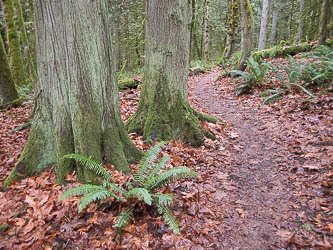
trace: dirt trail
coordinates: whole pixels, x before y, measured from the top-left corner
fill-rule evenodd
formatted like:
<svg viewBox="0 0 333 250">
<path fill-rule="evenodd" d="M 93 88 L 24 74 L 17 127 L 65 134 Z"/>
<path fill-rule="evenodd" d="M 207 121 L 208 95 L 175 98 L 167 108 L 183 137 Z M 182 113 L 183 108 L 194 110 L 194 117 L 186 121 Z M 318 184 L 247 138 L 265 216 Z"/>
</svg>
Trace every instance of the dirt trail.
<svg viewBox="0 0 333 250">
<path fill-rule="evenodd" d="M 296 221 L 293 194 L 290 190 L 287 173 L 279 168 L 279 162 L 283 161 L 279 156 L 282 145 L 276 144 L 270 134 L 266 133 L 263 128 L 265 124 L 264 119 L 259 119 L 255 111 L 247 106 L 243 108 L 238 106 L 239 101 L 234 96 L 226 94 L 220 95 L 209 83 L 215 81 L 220 73 L 209 73 L 194 84 L 192 94 L 194 99 L 205 109 L 209 111 L 212 115 L 216 115 L 226 122 L 235 139 L 228 142 L 222 142 L 224 147 L 236 151 L 231 155 L 234 164 L 226 166 L 221 158 L 221 172 L 228 175 L 226 181 L 236 188 L 225 188 L 222 181 L 221 189 L 227 194 L 218 201 L 225 216 L 221 222 L 221 226 L 224 232 L 221 236 L 222 246 L 226 249 L 268 249 L 275 246 L 279 246 L 283 240 L 291 237 L 290 232 L 295 232 L 301 225 Z"/>
</svg>

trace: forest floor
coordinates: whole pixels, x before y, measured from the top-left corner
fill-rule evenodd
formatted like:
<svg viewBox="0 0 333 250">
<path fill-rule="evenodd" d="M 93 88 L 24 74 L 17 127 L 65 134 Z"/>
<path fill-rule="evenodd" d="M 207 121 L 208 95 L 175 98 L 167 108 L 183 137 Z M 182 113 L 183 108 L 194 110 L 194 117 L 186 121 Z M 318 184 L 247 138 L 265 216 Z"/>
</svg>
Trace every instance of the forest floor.
<svg viewBox="0 0 333 250">
<path fill-rule="evenodd" d="M 9 226 L 0 230 L 0 249 L 34 248 L 55 249 L 96 248 L 119 249 L 333 249 L 333 204 L 332 200 L 333 182 L 333 93 L 329 92 L 312 99 L 295 91 L 274 104 L 262 105 L 258 90 L 254 90 L 251 95 L 235 96 L 236 81 L 228 78 L 216 81 L 222 70 L 216 67 L 213 71 L 189 77 L 189 98 L 191 105 L 199 111 L 219 117 L 222 121 L 215 124 L 204 122 L 203 126 L 216 134 L 216 140 L 205 139 L 205 146 L 194 148 L 177 141 L 170 141 L 163 149 L 162 155 L 168 154 L 172 157 L 169 166 L 185 165 L 200 173 L 199 179 L 180 181 L 170 185 L 170 190 L 174 192 L 177 201 L 174 208 L 174 213 L 180 223 L 181 235 L 174 235 L 158 216 L 145 212 L 137 213 L 133 221 L 125 230 L 122 236 L 117 235 L 112 226 L 122 206 L 109 200 L 98 207 L 95 203 L 78 215 L 77 211 L 78 197 L 59 202 L 60 195 L 70 187 L 77 186 L 75 174 L 68 176 L 70 183 L 65 188 L 55 185 L 54 169 L 50 169 L 39 176 L 18 181 L 5 192 L 0 192 L 0 224 Z M 18 108 L 11 108 L 0 114 L 0 184 L 2 184 L 17 160 L 28 135 L 29 130 L 15 131 L 13 129 L 25 123 L 31 109 L 31 104 Z M 125 121 L 134 112 L 138 104 L 139 90 L 127 90 L 120 93 L 122 115 Z M 144 144 L 140 136 L 130 134 L 139 149 L 146 151 L 150 146 Z M 126 182 L 126 176 L 116 171 L 109 165 L 105 165 L 113 174 L 119 183 Z"/>
</svg>

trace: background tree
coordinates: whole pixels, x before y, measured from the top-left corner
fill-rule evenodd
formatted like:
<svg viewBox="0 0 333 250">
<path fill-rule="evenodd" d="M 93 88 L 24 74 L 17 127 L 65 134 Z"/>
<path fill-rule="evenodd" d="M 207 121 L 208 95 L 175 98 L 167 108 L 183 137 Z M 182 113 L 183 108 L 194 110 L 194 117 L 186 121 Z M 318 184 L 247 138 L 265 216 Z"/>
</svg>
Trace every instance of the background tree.
<svg viewBox="0 0 333 250">
<path fill-rule="evenodd" d="M 252 9 L 251 5 L 250 0 L 239 0 L 240 11 L 241 19 L 241 51 L 242 55 L 240 61 L 238 65 L 238 69 L 243 71 L 246 67 L 246 62 L 247 58 L 251 55 L 251 53 L 253 46 L 253 37 L 254 21 Z"/>
<path fill-rule="evenodd" d="M 264 0 L 263 3 L 262 14 L 261 18 L 260 33 L 259 38 L 258 49 L 261 50 L 265 49 L 266 45 L 267 35 L 267 28 L 269 13 L 270 1 L 268 0 Z"/>
<path fill-rule="evenodd" d="M 227 59 L 233 54 L 234 50 L 237 30 L 239 26 L 239 11 L 238 0 L 228 0 L 228 7 L 226 21 L 226 44 L 223 57 Z"/>
<path fill-rule="evenodd" d="M 325 44 L 326 36 L 326 30 L 328 15 L 330 0 L 323 0 L 321 15 L 320 31 L 319 38 L 319 44 L 323 45 Z"/>
<path fill-rule="evenodd" d="M 203 58 L 204 60 L 208 60 L 209 56 L 209 38 L 210 12 L 210 0 L 205 0 L 205 13 L 203 21 L 203 29 L 202 48 L 203 53 L 202 51 Z"/>
<path fill-rule="evenodd" d="M 303 37 L 304 20 L 305 15 L 304 14 L 304 0 L 300 0 L 300 8 L 299 17 L 298 34 L 298 40 L 301 41 Z"/>
<path fill-rule="evenodd" d="M 191 13 L 191 5 L 186 1 L 180 0 L 170 1 L 164 0 L 160 1 L 148 0 L 147 16 L 145 60 L 144 82 L 140 98 L 139 106 L 136 112 L 129 120 L 126 125 L 130 132 L 136 132 L 143 135 L 145 140 L 157 140 L 180 139 L 195 146 L 201 145 L 203 141 L 202 135 L 203 131 L 195 112 L 190 106 L 187 99 L 188 93 L 187 87 L 189 54 Z"/>
<path fill-rule="evenodd" d="M 13 81 L 9 65 L 5 48 L 2 37 L 0 34 L 0 99 L 2 99 L 2 103 L 0 100 L 0 105 L 1 103 L 5 105 L 19 99 L 19 97 Z"/>
<path fill-rule="evenodd" d="M 104 154 L 106 161 L 115 165 L 118 170 L 129 171 L 128 161 L 133 162 L 142 155 L 130 140 L 120 118 L 118 90 L 115 77 L 115 67 L 112 56 L 109 7 L 104 0 L 89 1 L 81 0 L 56 1 L 52 0 L 36 0 L 35 5 L 36 26 L 37 66 L 39 79 L 37 91 L 37 104 L 36 111 L 28 140 L 19 160 L 5 184 L 10 184 L 13 179 L 35 174 L 57 163 L 57 183 L 65 183 L 65 173 L 72 171 L 72 164 L 61 160 L 62 156 L 69 153 L 76 153 L 91 156 L 100 163 Z M 90 182 L 94 180 L 94 176 L 87 169 L 77 168 L 78 178 L 82 182 Z"/>
<path fill-rule="evenodd" d="M 272 18 L 271 30 L 270 39 L 270 45 L 273 46 L 276 44 L 277 32 L 278 28 L 279 12 L 279 3 L 278 1 L 274 1 L 273 4 L 273 8 L 272 6 L 273 11 Z"/>
<path fill-rule="evenodd" d="M 20 86 L 26 83 L 28 78 L 26 73 L 24 69 L 24 65 L 22 56 L 20 48 L 20 42 L 17 30 L 17 26 L 14 7 L 13 6 L 13 0 L 4 0 L 4 6 L 5 18 L 7 29 L 7 38 L 9 50 L 9 56 L 10 60 L 9 61 L 13 76 L 14 83 L 18 86 Z"/>
</svg>

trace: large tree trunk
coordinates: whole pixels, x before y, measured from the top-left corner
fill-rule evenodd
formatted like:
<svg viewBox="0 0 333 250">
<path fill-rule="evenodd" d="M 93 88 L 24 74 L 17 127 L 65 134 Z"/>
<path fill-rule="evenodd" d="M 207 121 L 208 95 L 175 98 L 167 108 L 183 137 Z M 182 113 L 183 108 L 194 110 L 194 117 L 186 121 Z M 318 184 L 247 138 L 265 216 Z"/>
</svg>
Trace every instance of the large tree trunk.
<svg viewBox="0 0 333 250">
<path fill-rule="evenodd" d="M 273 46 L 275 45 L 277 36 L 278 21 L 279 17 L 279 7 L 277 2 L 275 2 L 273 8 L 272 20 L 272 24 L 270 38 L 270 45 Z"/>
<path fill-rule="evenodd" d="M 246 60 L 250 57 L 253 46 L 253 37 L 254 21 L 252 9 L 251 5 L 250 0 L 238 0 L 239 2 L 241 18 L 241 48 L 242 54 L 241 59 L 237 67 L 240 70 L 244 70 L 246 67 Z"/>
<path fill-rule="evenodd" d="M 103 154 L 107 162 L 114 164 L 116 168 L 125 171 L 129 171 L 128 160 L 133 162 L 139 158 L 141 154 L 129 138 L 120 118 L 118 90 L 115 75 L 115 67 L 112 57 L 110 24 L 107 1 L 101 0 L 90 1 L 82 0 L 68 0 L 64 1 L 44 0 L 36 0 L 35 4 L 36 26 L 37 64 L 39 80 L 37 91 L 37 108 L 28 140 L 19 160 L 5 184 L 10 184 L 12 179 L 34 174 L 57 163 L 57 181 L 60 185 L 65 182 L 65 174 L 73 170 L 70 162 L 60 160 L 64 154 L 74 153 L 90 156 L 101 163 Z M 79 182 L 94 182 L 94 176 L 86 169 L 78 167 L 77 171 Z"/>
<path fill-rule="evenodd" d="M 5 19 L 7 27 L 7 39 L 9 50 L 9 61 L 13 76 L 14 83 L 18 86 L 20 86 L 27 83 L 27 75 L 24 69 L 24 65 L 20 48 L 20 42 L 17 30 L 17 25 L 15 21 L 15 13 L 12 0 L 5 0 L 4 5 Z"/>
<path fill-rule="evenodd" d="M 261 19 L 260 33 L 259 37 L 258 50 L 262 50 L 265 49 L 266 45 L 267 35 L 267 28 L 269 11 L 270 1 L 268 0 L 264 0 L 263 5 L 263 7 Z"/>
<path fill-rule="evenodd" d="M 300 10 L 299 17 L 298 34 L 298 41 L 301 41 L 303 37 L 303 31 L 305 18 L 304 11 L 304 0 L 301 0 L 300 3 Z"/>
<path fill-rule="evenodd" d="M 226 23 L 227 34 L 226 41 L 226 46 L 224 52 L 224 58 L 229 59 L 232 54 L 234 50 L 235 40 L 236 31 L 238 27 L 239 23 L 239 10 L 238 1 L 236 0 L 228 0 L 227 14 Z"/>
<path fill-rule="evenodd" d="M 326 38 L 326 33 L 327 19 L 329 8 L 329 0 L 323 0 L 321 15 L 320 33 L 319 36 L 319 44 L 324 46 Z"/>
<path fill-rule="evenodd" d="M 5 105 L 9 103 L 13 102 L 19 98 L 19 97 L 14 84 L 9 66 L 9 65 L 6 52 L 1 34 L 0 36 L 0 99 L 3 99 L 0 102 L 1 105 Z"/>
<path fill-rule="evenodd" d="M 196 113 L 190 106 L 187 99 L 188 93 L 187 83 L 188 77 L 189 47 L 190 37 L 191 7 L 188 1 L 180 0 L 168 1 L 170 0 L 148 0 L 148 10 L 146 32 L 146 45 L 144 81 L 138 109 L 126 124 L 129 131 L 143 134 L 144 140 L 157 140 L 180 139 L 195 146 L 201 145 L 203 141 L 202 135 L 203 131 L 195 114 Z"/>
</svg>

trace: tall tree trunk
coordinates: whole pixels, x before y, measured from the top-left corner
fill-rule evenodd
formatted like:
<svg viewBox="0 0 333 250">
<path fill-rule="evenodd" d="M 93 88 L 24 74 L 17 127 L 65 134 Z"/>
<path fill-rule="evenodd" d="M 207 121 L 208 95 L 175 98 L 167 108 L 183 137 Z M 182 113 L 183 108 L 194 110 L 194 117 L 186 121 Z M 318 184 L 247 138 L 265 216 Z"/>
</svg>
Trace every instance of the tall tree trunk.
<svg viewBox="0 0 333 250">
<path fill-rule="evenodd" d="M 254 21 L 252 9 L 251 5 L 250 0 L 238 0 L 239 2 L 241 18 L 241 47 L 242 55 L 239 63 L 237 67 L 240 70 L 244 70 L 246 67 L 246 60 L 250 57 L 253 46 L 253 37 Z"/>
<path fill-rule="evenodd" d="M 266 45 L 267 35 L 267 31 L 268 17 L 269 13 L 270 1 L 268 0 L 264 0 L 263 5 L 261 20 L 260 33 L 259 37 L 258 50 L 262 50 L 265 49 Z"/>
<path fill-rule="evenodd" d="M 227 59 L 231 56 L 234 50 L 235 40 L 236 31 L 238 27 L 239 23 L 239 10 L 238 1 L 236 0 L 228 0 L 228 5 L 226 23 L 227 34 L 226 41 L 226 46 L 224 51 L 224 55 L 223 57 Z"/>
<path fill-rule="evenodd" d="M 113 47 L 115 64 L 116 68 L 116 72 L 119 72 L 120 68 L 120 57 L 121 59 L 120 52 L 120 31 L 119 22 L 120 24 L 119 11 L 120 11 L 118 8 L 114 11 L 113 16 L 112 22 L 113 34 Z"/>
<path fill-rule="evenodd" d="M 323 0 L 321 15 L 320 33 L 319 36 L 319 44 L 324 46 L 326 38 L 326 33 L 327 19 L 329 7 L 329 0 Z"/>
<path fill-rule="evenodd" d="M 304 0 L 301 0 L 300 3 L 300 9 L 299 18 L 298 35 L 298 41 L 301 41 L 303 37 L 303 30 L 305 18 L 304 11 Z"/>
<path fill-rule="evenodd" d="M 102 0 L 89 1 L 83 0 L 68 0 L 64 1 L 44 0 L 35 0 L 36 25 L 37 65 L 39 80 L 37 91 L 37 108 L 28 140 L 19 160 L 4 186 L 8 185 L 14 179 L 35 174 L 46 168 L 57 164 L 57 183 L 65 183 L 65 175 L 72 170 L 72 162 L 60 160 L 64 154 L 75 153 L 90 156 L 101 163 L 103 154 L 107 162 L 114 164 L 116 168 L 125 171 L 129 171 L 128 160 L 132 162 L 139 158 L 142 154 L 136 149 L 134 144 L 129 138 L 120 117 L 118 90 L 115 75 L 115 66 L 112 57 L 112 45 L 110 27 L 111 23 L 106 1 Z M 77 170 L 79 182 L 94 182 L 94 174 L 79 166 Z"/>
<path fill-rule="evenodd" d="M 272 20 L 272 24 L 270 38 L 270 45 L 273 46 L 275 45 L 277 36 L 278 21 L 279 17 L 279 9 L 278 4 L 279 3 L 275 2 L 273 8 Z"/>
<path fill-rule="evenodd" d="M 0 37 L 0 99 L 2 99 L 2 104 L 5 105 L 14 101 L 18 99 L 19 97 L 13 81 L 8 61 L 6 52 L 1 34 Z"/>
<path fill-rule="evenodd" d="M 16 1 L 16 11 L 18 23 L 18 29 L 16 29 L 20 31 L 20 39 L 24 48 L 24 55 L 26 63 L 31 80 L 34 86 L 37 78 L 33 57 L 31 53 L 31 50 L 27 34 L 24 20 L 22 11 L 21 0 L 13 0 Z"/>
<path fill-rule="evenodd" d="M 288 24 L 288 38 L 291 42 L 293 39 L 293 34 L 292 30 L 293 20 L 294 14 L 295 0 L 291 0 L 291 6 Z"/>
<path fill-rule="evenodd" d="M 203 25 L 203 40 L 202 38 L 203 44 L 203 52 L 202 52 L 204 60 L 208 60 L 209 56 L 209 24 L 210 14 L 209 16 L 210 8 L 210 0 L 205 0 L 205 11 Z"/>
<path fill-rule="evenodd" d="M 27 82 L 27 75 L 24 69 L 24 65 L 20 48 L 20 42 L 17 30 L 17 25 L 15 22 L 15 13 L 12 0 L 5 0 L 4 5 L 5 19 L 7 27 L 7 39 L 9 50 L 9 61 L 13 76 L 14 83 L 18 86 L 21 86 Z"/>
<path fill-rule="evenodd" d="M 144 81 L 140 99 L 139 106 L 136 112 L 128 121 L 126 125 L 130 132 L 136 132 L 143 135 L 144 140 L 159 140 L 180 139 L 195 146 L 199 146 L 203 143 L 203 139 L 202 135 L 203 131 L 196 116 L 195 112 L 190 106 L 187 99 L 188 95 L 187 81 L 188 77 L 189 47 L 190 37 L 191 7 L 188 1 L 180 0 L 168 1 L 170 0 L 148 0 L 148 15 L 146 30 L 146 45 Z"/>
</svg>

